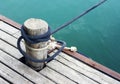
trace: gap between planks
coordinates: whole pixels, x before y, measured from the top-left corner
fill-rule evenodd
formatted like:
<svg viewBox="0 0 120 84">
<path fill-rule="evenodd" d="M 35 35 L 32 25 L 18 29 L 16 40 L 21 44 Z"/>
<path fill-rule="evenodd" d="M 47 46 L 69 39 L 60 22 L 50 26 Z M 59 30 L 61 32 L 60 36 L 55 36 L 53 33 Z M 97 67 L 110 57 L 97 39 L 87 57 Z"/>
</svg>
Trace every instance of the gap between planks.
<svg viewBox="0 0 120 84">
<path fill-rule="evenodd" d="M 77 84 L 63 75 L 48 67 L 45 67 L 44 69 L 39 72 L 40 73 L 46 76 L 57 83 L 58 84 Z"/>
<path fill-rule="evenodd" d="M 74 70 L 66 66 L 55 60 L 53 60 L 47 64 L 47 66 L 53 69 L 63 75 L 75 82 L 77 83 L 86 84 L 98 84 L 98 83 L 88 78 Z"/>
<path fill-rule="evenodd" d="M 5 80 L 1 77 L 0 78 L 0 84 L 11 84 L 9 82 Z"/>
<path fill-rule="evenodd" d="M 0 61 L 4 63 L 5 64 L 10 67 L 18 73 L 25 77 L 26 78 L 37 84 L 41 83 L 42 84 L 46 83 L 53 84 L 55 83 L 44 77 L 44 76 L 33 70 L 19 61 L 12 57 L 0 50 Z"/>
<path fill-rule="evenodd" d="M 1 66 L 0 71 L 0 75 L 4 78 L 11 82 L 11 83 L 18 84 L 34 84 L 22 76 L 17 73 L 6 66 L 4 64 L 0 63 L 0 68 Z M 16 82 L 16 80 L 17 80 L 17 81 Z"/>
<path fill-rule="evenodd" d="M 10 41 L 10 40 L 4 37 L 1 39 L 3 39 L 7 42 L 15 47 L 17 46 L 13 43 L 11 42 Z M 17 33 L 20 31 L 17 31 L 17 32 L 12 35 L 15 35 L 16 37 L 21 33 Z M 11 33 L 7 30 L 6 32 L 9 34 Z M 56 59 L 57 60 L 61 62 L 60 60 Z M 71 61 L 73 64 L 75 63 Z M 100 71 L 95 70 L 98 72 Z M 64 64 L 66 65 L 65 62 Z M 76 62 L 75 64 L 77 65 Z M 83 65 L 86 66 L 88 65 Z M 9 29 L 8 27 L 7 29 Z M 6 36 L 8 36 L 7 34 Z M 73 68 L 72 66 L 71 68 Z M 94 69 L 92 70 L 94 71 Z M 91 71 L 90 73 L 92 73 Z M 13 26 L 13 28 L 14 28 L 14 27 Z M 5 33 L 4 32 L 4 34 L 5 34 Z M 17 36 L 17 34 L 18 34 L 18 35 Z M 0 38 L 1 38 L 1 37 L 0 36 Z M 65 55 L 65 57 L 66 57 L 66 56 Z M 64 58 L 64 57 L 63 56 L 63 58 Z M 68 61 L 68 58 L 67 59 Z M 74 58 L 74 60 L 75 60 L 75 59 Z M 68 66 L 68 65 L 67 64 L 67 66 Z M 69 65 L 69 67 L 70 67 L 70 66 Z M 94 73 L 94 74 L 95 74 L 96 73 Z M 98 76 L 98 73 L 97 74 Z M 100 74 L 101 74 L 101 73 L 100 72 Z M 100 77 L 100 79 L 101 79 L 101 78 Z M 103 77 L 103 79 L 104 79 L 104 78 Z M 111 77 L 111 79 L 112 79 L 112 78 Z M 116 84 L 117 84 L 117 83 L 116 82 Z"/>
<path fill-rule="evenodd" d="M 112 83 L 119 84 L 120 82 L 119 82 L 116 80 L 106 75 L 101 72 L 97 71 L 97 70 L 90 67 L 91 66 L 86 65 L 83 63 L 71 57 L 66 54 L 61 52 L 60 55 L 55 58 L 56 60 L 71 68 L 86 76 L 87 77 L 88 77 L 100 83 L 105 83 L 105 84 L 109 83 L 107 84 Z M 57 50 L 53 51 L 56 52 L 56 51 Z M 51 55 L 53 54 L 52 52 Z"/>
</svg>

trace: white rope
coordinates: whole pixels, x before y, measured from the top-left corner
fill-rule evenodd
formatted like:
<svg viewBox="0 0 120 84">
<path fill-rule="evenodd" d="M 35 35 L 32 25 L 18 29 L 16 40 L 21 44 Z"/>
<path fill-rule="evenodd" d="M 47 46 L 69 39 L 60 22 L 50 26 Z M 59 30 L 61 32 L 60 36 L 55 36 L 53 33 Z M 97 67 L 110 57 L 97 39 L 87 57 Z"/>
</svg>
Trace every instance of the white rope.
<svg viewBox="0 0 120 84">
<path fill-rule="evenodd" d="M 25 46 L 29 49 L 33 51 L 38 51 L 36 52 L 47 50 L 48 48 L 48 46 L 47 46 L 43 48 L 37 48 L 39 49 L 33 48 L 25 44 Z"/>
<path fill-rule="evenodd" d="M 56 42 L 54 37 L 51 36 L 51 40 L 49 40 L 48 45 L 46 47 L 42 48 L 37 48 L 39 49 L 33 48 L 29 46 L 24 43 L 27 48 L 33 51 L 37 51 L 37 52 L 45 50 L 52 50 L 56 48 L 57 46 L 57 48 L 61 48 L 61 46 L 56 43 L 58 42 Z M 70 46 L 72 47 L 65 47 L 64 50 L 68 50 L 74 52 L 78 51 L 76 50 L 78 49 L 74 46 Z"/>
</svg>

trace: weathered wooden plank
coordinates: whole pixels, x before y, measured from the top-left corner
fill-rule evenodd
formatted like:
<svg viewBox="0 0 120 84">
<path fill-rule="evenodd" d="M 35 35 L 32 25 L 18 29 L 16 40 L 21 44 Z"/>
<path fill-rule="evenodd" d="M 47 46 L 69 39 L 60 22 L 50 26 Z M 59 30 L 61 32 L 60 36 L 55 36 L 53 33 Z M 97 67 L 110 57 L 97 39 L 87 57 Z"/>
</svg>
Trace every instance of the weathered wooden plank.
<svg viewBox="0 0 120 84">
<path fill-rule="evenodd" d="M 0 76 L 0 84 L 11 84 L 9 83 L 2 78 Z"/>
<path fill-rule="evenodd" d="M 16 45 L 17 41 L 17 39 L 10 35 L 0 30 L 0 35 L 1 33 L 0 38 L 1 39 L 3 39 L 4 40 L 15 47 L 17 47 L 17 43 Z"/>
<path fill-rule="evenodd" d="M 82 61 L 84 63 L 92 67 L 93 68 L 98 70 L 104 73 L 117 80 L 120 81 L 120 74 L 119 73 L 112 70 L 106 67 L 105 66 L 98 63 L 91 59 L 90 59 L 83 55 L 77 52 L 72 52 L 68 50 L 63 50 L 63 52 L 69 55 L 70 55 L 75 58 Z"/>
<path fill-rule="evenodd" d="M 5 42 L 0 39 L 0 49 L 8 53 L 14 57 L 18 59 L 20 59 L 22 56 L 18 50 L 18 49 L 12 46 Z"/>
<path fill-rule="evenodd" d="M 71 57 L 64 53 L 60 53 L 60 55 L 55 58 L 57 60 L 61 62 L 67 66 L 68 66 L 77 71 L 92 79 L 99 82 L 100 83 L 104 83 L 106 84 L 109 83 L 107 84 L 111 83 L 115 83 L 116 84 L 120 83 L 120 82 L 119 82 L 116 80 L 98 71 L 94 69 L 87 65 L 86 65 L 83 63 Z M 56 51 L 57 50 L 53 51 L 56 52 Z M 53 54 L 52 52 L 51 55 Z"/>
<path fill-rule="evenodd" d="M 18 84 L 33 84 L 33 83 L 26 79 L 22 76 L 12 70 L 1 63 L 0 64 L 0 68 L 1 66 L 0 71 L 0 75 L 4 78 L 11 82 L 11 83 Z"/>
<path fill-rule="evenodd" d="M 12 35 L 13 34 L 19 31 L 20 30 L 16 29 L 13 27 L 2 21 L 0 21 L 0 29 L 6 32 L 7 32 Z"/>
<path fill-rule="evenodd" d="M 40 73 L 46 76 L 57 83 L 58 84 L 76 84 L 76 83 L 64 76 L 57 72 L 53 70 L 48 67 L 45 67 L 44 69 L 39 72 Z"/>
<path fill-rule="evenodd" d="M 21 36 L 20 30 L 15 28 L 15 27 L 12 26 L 2 21 L 0 21 L 0 30 L 1 30 L 17 38 Z"/>
<path fill-rule="evenodd" d="M 1 33 L 0 38 L 1 39 L 5 41 L 11 45 L 17 48 L 17 39 L 14 37 L 0 30 L 0 35 Z M 23 43 L 22 41 L 21 45 L 23 49 L 24 51 L 25 49 L 25 48 Z"/>
<path fill-rule="evenodd" d="M 19 38 L 21 35 L 21 31 L 19 31 L 13 34 L 13 36 L 17 38 Z"/>
<path fill-rule="evenodd" d="M 95 69 L 94 69 L 91 67 L 73 58 L 64 53 L 60 53 L 60 56 L 56 57 L 57 61 L 58 60 L 64 64 L 80 72 L 81 73 L 82 73 L 91 78 L 94 80 L 95 80 L 103 84 L 106 83 L 110 84 L 110 83 L 114 84 L 112 83 L 117 84 L 119 84 L 120 82 L 118 82 L 118 81 L 114 79 L 99 71 Z"/>
<path fill-rule="evenodd" d="M 67 77 L 75 82 L 83 84 L 98 84 L 98 83 L 88 78 L 76 71 L 70 68 L 55 60 L 52 61 L 47 64 L 47 66 L 53 69 Z"/>
<path fill-rule="evenodd" d="M 87 76 L 89 76 L 91 78 L 91 77 L 93 78 L 92 76 L 94 76 L 95 79 L 94 80 L 96 80 L 96 81 L 100 79 L 101 81 L 100 83 L 105 83 L 105 82 L 108 82 L 108 83 L 112 82 L 113 83 L 112 81 L 115 80 L 109 77 L 109 78 L 106 79 L 105 77 L 106 77 L 106 75 L 102 73 L 99 73 L 99 74 L 97 72 L 100 72 L 92 68 L 92 69 L 89 69 L 88 67 L 90 66 L 88 66 L 84 64 L 84 65 L 81 65 L 78 63 L 80 61 L 76 62 L 76 60 L 73 57 L 74 61 L 72 62 L 71 60 L 68 60 L 68 58 L 65 58 L 66 56 L 64 57 L 64 55 L 62 55 L 63 57 L 65 58 L 64 60 L 66 61 L 64 63 L 66 65 L 72 68 L 72 69 L 75 69 L 76 71 L 79 71 L 81 73 L 81 72 Z M 11 28 L 13 28 L 14 31 L 14 27 L 10 27 L 8 28 L 8 26 L 11 26 L 7 24 L 8 25 L 4 31 L 10 34 L 13 34 L 13 36 L 17 37 L 18 39 L 19 35 L 20 35 L 20 31 L 17 32 L 16 33 L 14 33 L 13 32 L 12 33 L 10 32 L 11 31 Z M 5 23 L 2 23 L 2 27 L 0 26 L 0 28 L 2 28 L 2 29 L 5 28 L 3 26 L 7 25 Z M 10 39 L 8 40 L 5 39 L 5 41 L 7 41 L 9 43 L 13 45 L 14 43 L 12 43 L 10 42 Z M 80 70 L 78 68 L 74 68 L 77 67 L 77 66 L 80 67 L 81 69 L 84 70 L 84 73 Z M 58 61 L 63 62 L 63 59 L 61 60 L 61 58 L 57 58 Z M 87 70 L 86 69 L 85 70 L 83 69 L 84 66 L 87 66 Z M 120 83 L 118 81 L 117 82 L 115 82 L 115 84 Z M 10 52 L 12 56 L 12 52 Z M 75 66 L 71 66 L 71 65 L 75 65 Z M 2 35 L 0 31 L 0 34 Z M 15 47 L 16 45 L 14 45 Z M 71 64 L 70 62 L 72 62 Z M 85 73 L 86 71 L 87 73 Z M 104 75 L 103 77 L 102 75 Z M 70 61 L 70 62 L 67 62 Z M 88 75 L 85 74 L 88 74 Z M 106 80 L 109 80 L 109 81 Z M 19 34 L 18 33 L 19 32 Z M 4 49 L 6 49 L 4 48 Z M 75 61 L 75 63 L 74 62 Z M 102 80 L 104 80 L 102 81 Z M 1 21 L 2 22 L 2 21 Z M 0 24 L 1 24 L 1 23 Z M 5 25 L 4 24 L 5 24 Z M 1 37 L 0 37 L 1 38 Z M 3 39 L 3 38 L 2 38 Z M 11 49 L 12 49 L 12 48 Z M 71 59 L 71 58 L 70 58 Z M 66 59 L 66 60 L 65 59 Z M 67 61 L 66 60 L 67 60 Z M 69 64 L 68 63 L 69 63 Z M 80 66 L 79 65 L 80 65 Z M 86 68 L 86 67 L 85 67 Z M 91 68 L 91 67 L 90 67 Z M 88 71 L 87 70 L 88 70 Z M 95 70 L 95 71 L 94 70 Z M 94 72 L 93 71 L 94 71 Z M 97 72 L 96 71 L 97 71 Z M 89 73 L 89 74 L 88 73 Z M 90 74 L 91 74 L 91 75 Z M 101 75 L 102 74 L 102 75 Z M 90 75 L 90 76 L 89 75 Z M 101 76 L 100 75 L 101 75 Z M 104 76 L 105 76 L 105 77 Z M 107 76 L 108 77 L 108 76 Z"/>
<path fill-rule="evenodd" d="M 22 75 L 27 78 L 33 82 L 37 84 L 47 84 L 45 83 L 49 84 L 53 84 L 55 83 L 51 81 L 40 74 L 30 68 L 19 61 L 12 57 L 2 51 L 0 51 L 0 61 L 1 61 L 5 64 L 13 69 L 18 73 Z"/>
<path fill-rule="evenodd" d="M 2 15 L 0 15 L 0 20 L 6 23 L 8 23 L 8 24 L 17 28 L 20 28 L 22 26 L 18 23 L 17 23 L 10 19 Z"/>
</svg>

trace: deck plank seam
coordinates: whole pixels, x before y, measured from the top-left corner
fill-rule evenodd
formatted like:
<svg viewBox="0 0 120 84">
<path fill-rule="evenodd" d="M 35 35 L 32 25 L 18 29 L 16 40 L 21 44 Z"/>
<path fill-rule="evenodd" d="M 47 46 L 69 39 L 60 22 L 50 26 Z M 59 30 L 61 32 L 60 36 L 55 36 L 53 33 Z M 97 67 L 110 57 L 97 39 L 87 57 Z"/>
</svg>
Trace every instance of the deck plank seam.
<svg viewBox="0 0 120 84">
<path fill-rule="evenodd" d="M 79 66 L 75 63 L 74 62 L 67 59 L 63 56 L 60 54 L 59 55 L 60 57 L 68 61 L 81 68 L 85 70 L 85 69 L 80 66 Z M 74 59 L 74 57 L 69 55 L 68 56 Z M 79 61 L 85 64 L 83 61 L 79 60 L 77 61 Z M 88 66 L 92 68 L 92 67 L 88 65 Z M 54 50 L 53 52 L 55 52 Z M 64 53 L 63 51 L 62 53 Z"/>
<path fill-rule="evenodd" d="M 73 62 L 74 62 L 67 59 L 64 56 L 61 56 L 61 54 L 58 55 L 64 59 L 85 70 L 84 68 L 82 68 L 81 66 L 78 66 L 76 63 Z M 70 57 L 75 58 L 71 56 Z M 82 61 L 79 61 L 83 63 Z M 92 68 L 91 66 L 90 66 Z M 69 56 L 69 55 L 68 56 Z"/>
<path fill-rule="evenodd" d="M 81 55 L 79 53 L 75 53 L 75 55 L 68 51 L 63 50 L 63 52 L 68 55 L 72 56 L 72 54 L 74 59 L 78 60 L 79 61 L 83 62 L 85 64 L 93 68 L 96 70 L 118 81 L 120 81 L 120 74 L 103 65 L 101 65 L 100 63 L 97 63 L 96 61 L 90 59 L 85 60 L 87 57 L 81 54 Z M 81 58 L 80 56 L 82 56 Z M 77 55 L 75 56 L 75 55 Z M 77 57 L 77 56 L 79 56 Z M 89 61 L 87 62 L 87 61 Z M 79 54 L 79 55 L 78 55 Z"/>
<path fill-rule="evenodd" d="M 5 31 L 2 29 L 0 29 L 0 31 L 2 31 L 11 36 L 17 39 L 19 39 L 15 36 L 14 36 L 17 32 L 21 32 L 19 31 L 18 31 L 14 33 L 12 33 L 12 34 L 7 31 Z M 18 28 L 18 30 L 19 30 L 19 29 Z"/>
<path fill-rule="evenodd" d="M 0 39 L 1 40 L 12 46 L 17 49 L 17 47 L 5 40 L 1 38 Z M 16 45 L 17 45 L 17 44 L 16 43 Z"/>
<path fill-rule="evenodd" d="M 20 31 L 17 32 L 13 33 L 12 36 L 16 38 L 17 39 L 19 38 L 14 35 L 20 32 Z"/>
<path fill-rule="evenodd" d="M 35 83 L 26 77 L 15 70 L 1 61 L 0 60 L 1 63 L 15 72 L 23 77 L 27 80 L 33 83 L 34 84 L 35 84 Z"/>
<path fill-rule="evenodd" d="M 63 56 L 61 54 L 59 54 L 60 57 L 74 64 L 77 66 L 83 69 L 83 70 L 86 70 L 87 72 L 89 72 L 97 76 L 100 76 L 97 74 L 92 72 L 92 71 L 88 71 L 87 69 L 82 68 L 82 67 L 73 62 L 74 62 L 67 59 Z M 101 78 L 101 80 L 105 81 L 105 82 L 111 83 L 109 81 L 107 81 L 105 79 Z M 66 66 L 70 67 L 70 68 L 75 69 L 65 64 Z M 83 74 L 84 75 L 88 77 L 87 75 Z M 84 62 L 80 61 L 85 64 Z M 87 65 L 92 68 L 91 66 Z M 71 56 L 70 57 L 75 58 Z M 89 77 L 90 79 L 91 77 Z M 97 82 L 97 80 L 95 80 Z M 102 73 L 102 72 L 100 71 Z M 68 56 L 69 56 L 69 55 Z M 59 60 L 58 61 L 59 61 Z M 62 62 L 61 62 L 62 63 Z M 96 69 L 95 69 L 96 70 Z M 76 71 L 77 71 L 77 70 Z M 78 71 L 79 72 L 79 71 Z M 82 74 L 82 73 L 81 73 Z M 103 73 L 104 74 L 104 73 Z M 108 76 L 108 75 L 107 75 Z"/>
<path fill-rule="evenodd" d="M 13 27 L 17 29 L 19 29 L 21 26 L 22 25 L 18 23 L 2 15 L 0 15 L 0 21 L 2 21 L 6 23 L 7 24 L 8 24 Z"/>
<path fill-rule="evenodd" d="M 18 39 L 18 38 L 11 34 L 5 31 L 0 29 L 0 31 L 1 31 L 11 36 L 16 39 Z M 8 42 L 1 38 L 0 39 L 2 40 L 16 48 L 17 48 L 17 47 Z M 17 43 L 16 44 L 17 46 Z"/>
<path fill-rule="evenodd" d="M 55 70 L 51 68 L 47 67 L 45 67 L 46 70 L 46 68 L 52 71 L 53 73 L 54 71 L 56 75 L 57 74 L 61 76 L 66 79 L 68 80 L 66 81 L 70 81 L 74 83 L 72 84 L 77 84 L 75 82 L 71 80 L 59 73 Z M 52 79 L 50 75 L 45 74 L 42 72 L 44 69 L 41 71 L 38 72 L 44 75 L 53 80 L 58 84 L 63 84 L 58 82 L 58 81 L 62 81 L 59 79 L 58 80 L 57 83 L 55 78 L 54 80 L 54 76 Z M 57 76 L 57 78 L 58 78 L 58 77 Z M 67 82 L 67 84 L 68 84 L 68 83 Z M 71 84 L 71 83 L 70 82 L 70 84 Z"/>
<path fill-rule="evenodd" d="M 88 76 L 85 75 L 85 74 L 78 71 L 70 67 L 64 63 L 63 63 L 60 61 L 56 59 L 55 60 L 68 67 L 75 71 L 88 78 L 99 84 L 101 83 L 97 81 Z"/>
<path fill-rule="evenodd" d="M 29 79 L 15 70 L 9 66 L 4 63 L 0 60 L 0 62 L 12 70 L 26 79 L 33 83 L 35 83 Z M 8 53 L 3 51 L 3 50 L 0 49 L 2 51 L 10 56 L 14 58 L 18 61 L 20 60 L 16 58 Z M 21 63 L 22 63 L 22 62 L 21 61 Z"/>
<path fill-rule="evenodd" d="M 63 74 L 54 69 L 49 66 L 46 65 L 47 67 L 51 69 L 60 74 L 72 81 L 76 83 L 76 84 L 80 84 L 79 83 L 75 81 Z"/>
<path fill-rule="evenodd" d="M 16 49 L 18 49 L 17 46 L 17 42 L 16 45 L 13 44 L 3 38 L 0 38 L 0 40 L 1 40 L 5 42 Z M 15 39 L 17 40 L 18 38 L 8 32 L 1 31 L 9 35 Z M 24 45 L 23 41 L 22 42 Z M 1 30 L 1 29 L 0 28 L 0 30 Z"/>
<path fill-rule="evenodd" d="M 45 75 L 41 73 L 38 73 L 42 75 L 56 84 L 57 84 L 55 81 Z"/>
<path fill-rule="evenodd" d="M 82 62 L 84 63 L 85 62 L 81 61 Z M 12 34 L 11 36 L 13 36 Z M 8 34 L 8 33 L 7 32 L 7 34 Z M 72 56 L 71 55 L 71 57 L 72 57 Z M 64 57 L 63 56 L 63 58 L 64 58 Z M 73 58 L 74 58 L 74 57 L 73 56 Z M 80 60 L 79 59 L 79 61 L 80 61 Z M 72 63 L 73 63 L 73 62 L 72 61 Z M 86 64 L 87 63 L 85 63 L 85 64 Z M 90 65 L 90 67 L 91 67 L 91 66 Z M 72 67 L 72 69 L 73 69 L 73 68 Z M 97 69 L 96 68 L 96 70 L 97 70 Z M 101 71 L 100 70 L 100 72 L 101 72 Z"/>
<path fill-rule="evenodd" d="M 29 69 L 30 71 L 28 71 L 28 73 L 25 73 L 25 71 L 24 70 L 21 71 L 18 70 L 19 68 L 15 68 L 16 64 L 13 64 L 12 66 L 10 66 L 11 68 L 27 79 L 31 80 L 34 84 L 40 84 L 38 82 L 40 82 L 41 81 L 42 82 L 45 83 L 46 81 L 49 82 L 50 84 L 53 83 L 52 81 L 49 80 L 50 80 L 44 77 L 45 77 L 33 70 L 31 68 Z M 30 75 L 28 74 L 29 72 L 36 72 L 35 75 L 32 75 L 35 76 L 36 75 L 37 76 L 37 79 L 39 76 L 41 78 L 40 81 L 38 79 L 36 80 L 36 78 L 35 77 L 33 79 L 31 79 L 32 77 L 30 77 Z M 25 65 L 19 61 L 17 62 L 17 65 L 20 65 L 18 64 L 20 62 L 20 64 L 22 64 L 23 67 L 25 67 L 27 70 L 29 67 L 26 66 L 26 65 Z M 5 53 L 3 53 L 3 56 L 5 54 L 7 56 L 8 55 L 9 58 L 12 59 L 13 61 L 18 61 L 12 57 Z M 2 59 L 0 59 L 2 62 L 9 66 L 9 64 L 7 63 L 7 61 L 5 62 L 4 61 L 6 58 L 3 58 L 3 62 Z M 14 67 L 13 65 L 15 65 Z M 21 70 L 22 68 L 20 69 Z M 11 63 L 10 63 L 11 64 Z M 25 75 L 24 74 L 25 74 Z M 28 76 L 28 77 L 27 77 Z M 27 77 L 27 78 L 26 77 Z"/>
<path fill-rule="evenodd" d="M 98 83 L 100 83 L 96 80 L 95 80 L 88 76 L 83 73 L 80 72 L 71 67 L 60 61 L 56 58 L 55 59 L 55 60 L 68 67 L 75 71 L 88 78 Z M 60 55 L 62 54 L 57 55 L 64 59 L 70 62 L 71 62 L 77 66 L 81 68 L 81 67 L 77 65 L 73 62 L 67 59 L 62 56 Z M 53 52 L 55 52 L 54 50 Z M 68 54 L 68 56 L 69 56 L 69 55 Z"/>
<path fill-rule="evenodd" d="M 16 42 L 17 42 L 17 39 L 19 38 L 17 38 L 13 35 L 8 32 L 5 31 L 0 29 L 1 32 L 5 33 L 5 34 L 10 36 L 15 39 L 16 39 Z M 7 41 L 3 38 L 0 38 L 2 40 L 16 48 L 17 48 L 17 43 L 16 44 L 16 46 Z"/>
<path fill-rule="evenodd" d="M 6 41 L 3 39 L 0 38 L 1 40 L 7 43 L 17 49 L 14 45 L 10 44 L 8 41 Z M 1 49 L 3 52 L 7 53 L 9 55 L 18 60 L 18 59 L 11 55 L 12 55 Z M 8 32 L 5 32 L 6 33 L 9 35 L 13 37 L 14 36 L 8 33 Z M 43 76 L 45 76 L 42 74 Z M 4 31 L 3 31 L 4 32 Z M 15 37 L 14 37 L 15 38 Z M 17 38 L 16 38 L 17 39 Z M 53 81 L 54 82 L 54 81 Z"/>
<path fill-rule="evenodd" d="M 16 59 L 19 60 L 19 59 L 7 52 L 3 50 L 2 51 L 4 52 Z M 41 74 L 44 76 L 46 75 Z M 0 50 L 1 50 L 1 49 L 0 48 Z M 53 82 L 54 82 L 54 81 L 53 80 Z"/>
<path fill-rule="evenodd" d="M 0 31 L 4 32 L 9 35 L 15 37 L 17 39 L 15 36 L 13 36 L 16 32 L 12 34 L 8 33 L 10 32 L 4 31 L 4 30 L 0 28 Z"/>
<path fill-rule="evenodd" d="M 55 60 L 63 65 L 67 67 L 80 74 L 86 78 L 87 78 L 92 81 L 96 83 L 100 84 L 100 82 L 96 80 L 95 80 L 88 76 L 82 73 L 81 73 L 73 68 L 60 61 L 59 60 L 57 56 L 54 60 Z M 61 56 L 59 55 L 61 54 L 57 55 L 64 59 L 65 60 L 67 59 L 65 59 Z M 55 53 L 56 50 L 52 51 Z M 52 53 L 49 54 L 52 55 Z M 66 76 L 63 74 L 62 74 L 62 75 Z M 68 61 L 70 62 L 69 59 Z M 78 64 L 77 66 L 79 67 Z M 68 78 L 68 77 L 67 76 L 67 78 Z"/>
<path fill-rule="evenodd" d="M 11 82 L 5 78 L 0 75 L 0 77 L 6 81 L 7 82 L 11 84 L 13 83 Z M 2 63 L 1 60 L 0 63 Z"/>
<path fill-rule="evenodd" d="M 14 58 L 19 61 L 20 60 L 14 57 L 16 56 L 13 56 L 5 51 L 0 49 L 2 51 Z M 13 70 L 13 69 L 5 64 L 3 65 L 5 65 L 11 69 Z M 46 77 L 45 75 L 41 74 L 42 75 Z M 56 81 L 51 80 L 54 82 Z M 75 82 L 74 80 L 73 82 Z M 55 70 L 54 69 L 54 71 L 55 71 Z M 48 77 L 47 76 L 47 78 L 48 78 Z M 67 78 L 68 78 L 68 77 L 67 76 Z"/>
<path fill-rule="evenodd" d="M 60 55 L 62 54 L 58 55 L 62 57 L 62 58 L 68 61 L 81 68 L 84 70 L 85 70 L 96 75 L 98 74 L 96 74 L 91 71 L 91 72 L 86 69 L 82 68 L 84 67 L 79 66 L 75 63 L 74 62 L 69 60 L 62 56 Z M 85 62 L 79 61 L 83 63 Z M 70 56 L 73 58 L 75 57 Z M 93 68 L 90 66 L 89 66 L 89 67 Z M 59 60 L 58 59 L 58 61 L 59 61 Z M 68 65 L 68 67 L 69 67 L 69 66 Z"/>
<path fill-rule="evenodd" d="M 84 62 L 83 61 L 76 58 L 72 56 L 68 55 L 69 56 L 83 63 L 92 68 L 93 68 L 98 71 L 106 75 L 107 76 L 111 77 L 112 78 L 117 81 L 120 81 L 120 80 L 117 79 L 106 73 L 100 70 L 95 68 Z M 67 60 L 66 58 L 62 56 L 60 55 L 62 54 L 59 54 L 61 57 Z M 75 63 L 69 60 L 67 61 L 69 61 L 75 64 L 76 65 Z M 91 72 L 89 71 L 91 74 L 92 72 L 91 70 Z M 94 73 L 93 73 L 93 74 L 98 75 Z M 102 80 L 106 81 L 103 79 L 102 79 Z M 64 52 L 63 51 L 63 53 L 64 53 Z M 78 66 L 78 65 L 77 64 L 77 66 Z M 80 66 L 79 65 L 79 67 L 80 67 Z M 82 67 L 81 66 L 81 68 L 82 68 Z M 87 71 L 87 70 L 86 69 L 86 71 Z"/>
<path fill-rule="evenodd" d="M 18 61 L 20 60 L 16 57 L 12 55 L 4 50 L 0 48 L 0 50 L 14 58 L 18 60 Z"/>
<path fill-rule="evenodd" d="M 8 35 L 15 37 L 7 32 L 4 33 L 10 34 Z"/>
</svg>

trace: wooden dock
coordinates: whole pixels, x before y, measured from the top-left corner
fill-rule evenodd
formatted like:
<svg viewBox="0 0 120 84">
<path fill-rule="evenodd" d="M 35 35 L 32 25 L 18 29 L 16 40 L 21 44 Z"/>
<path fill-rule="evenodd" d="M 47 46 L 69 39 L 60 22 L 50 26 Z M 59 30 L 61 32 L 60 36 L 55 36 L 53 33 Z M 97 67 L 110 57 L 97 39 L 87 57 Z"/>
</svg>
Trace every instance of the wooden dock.
<svg viewBox="0 0 120 84">
<path fill-rule="evenodd" d="M 94 64 L 94 68 L 92 67 L 93 65 L 90 65 L 94 62 L 87 58 L 82 57 L 84 58 L 82 59 L 81 57 L 76 59 L 74 59 L 78 57 L 72 57 L 72 52 L 66 51 L 62 52 L 53 60 L 48 63 L 47 63 L 45 68 L 38 72 L 32 69 L 20 61 L 21 58 L 23 57 L 19 52 L 17 48 L 17 40 L 20 35 L 20 33 L 19 29 L 21 26 L 21 25 L 3 16 L 0 16 L 0 67 L 1 65 L 0 72 L 0 84 L 120 84 L 119 79 L 120 81 L 120 74 L 109 69 L 97 63 L 93 63 L 97 65 L 95 66 Z M 57 51 L 57 49 L 50 53 L 50 55 L 51 55 Z M 102 69 L 101 70 L 98 68 L 102 67 Z M 108 72 L 106 71 L 103 70 L 108 70 Z M 80 59 L 81 58 L 81 62 Z M 98 67 L 99 66 L 101 67 Z"/>
</svg>

